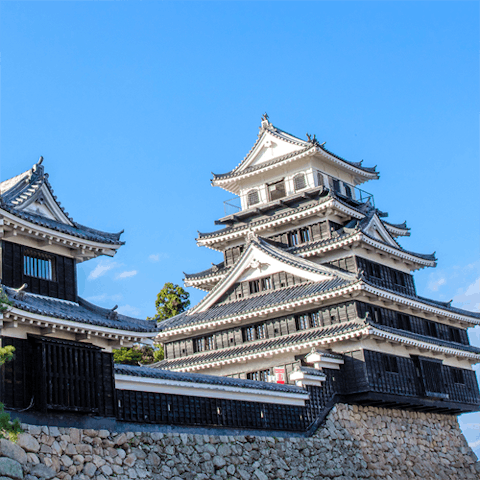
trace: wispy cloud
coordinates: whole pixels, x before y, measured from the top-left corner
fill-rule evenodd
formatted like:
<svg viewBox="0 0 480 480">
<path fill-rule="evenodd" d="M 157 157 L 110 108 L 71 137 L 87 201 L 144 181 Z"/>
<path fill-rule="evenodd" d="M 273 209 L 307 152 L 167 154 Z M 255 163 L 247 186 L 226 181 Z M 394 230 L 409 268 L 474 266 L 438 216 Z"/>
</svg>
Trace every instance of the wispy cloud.
<svg viewBox="0 0 480 480">
<path fill-rule="evenodd" d="M 124 315 L 137 317 L 140 316 L 140 310 L 137 308 L 127 304 L 127 305 L 120 306 L 117 310 L 118 312 L 119 313 Z"/>
<path fill-rule="evenodd" d="M 468 309 L 466 310 L 480 311 L 480 277 L 473 282 L 464 289 L 460 289 L 457 294 L 453 298 L 454 302 L 458 304 L 463 308 Z"/>
<path fill-rule="evenodd" d="M 132 270 L 130 271 L 124 271 L 117 275 L 116 278 L 117 279 L 123 279 L 135 276 L 138 273 L 137 270 Z"/>
<path fill-rule="evenodd" d="M 155 253 L 157 254 L 153 254 L 149 255 L 149 261 L 153 262 L 157 262 L 163 259 L 168 259 L 169 257 L 169 255 L 165 253 Z"/>
<path fill-rule="evenodd" d="M 431 279 L 429 282 L 427 286 L 427 288 L 431 291 L 438 291 L 441 286 L 445 284 L 446 284 L 446 278 L 444 277 L 439 277 L 441 278 Z"/>
<path fill-rule="evenodd" d="M 114 262 L 108 262 L 110 263 L 101 262 L 91 271 L 87 279 L 90 280 L 94 280 L 104 275 L 109 271 L 116 267 L 118 265 Z"/>
<path fill-rule="evenodd" d="M 119 301 L 124 297 L 120 294 L 112 294 L 114 295 L 100 294 L 102 295 L 98 295 L 87 297 L 86 300 L 90 302 L 108 302 L 106 301 L 117 302 Z"/>
</svg>

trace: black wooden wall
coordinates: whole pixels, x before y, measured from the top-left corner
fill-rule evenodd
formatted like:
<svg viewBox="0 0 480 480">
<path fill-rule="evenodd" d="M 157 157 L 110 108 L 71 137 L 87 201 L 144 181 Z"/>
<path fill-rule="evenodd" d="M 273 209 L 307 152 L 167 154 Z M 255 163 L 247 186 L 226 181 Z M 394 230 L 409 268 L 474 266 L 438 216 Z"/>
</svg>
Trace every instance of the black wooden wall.
<svg viewBox="0 0 480 480">
<path fill-rule="evenodd" d="M 15 349 L 15 359 L 2 367 L 0 384 L 1 400 L 9 409 L 24 409 L 28 407 L 36 411 L 65 411 L 81 413 L 92 413 L 108 417 L 115 417 L 115 406 L 116 402 L 112 354 L 103 352 L 97 347 L 87 344 L 31 335 L 28 339 L 20 339 L 2 336 L 2 346 L 13 345 Z"/>
<path fill-rule="evenodd" d="M 76 280 L 76 267 L 74 259 L 54 254 L 50 254 L 54 260 L 53 264 L 55 269 L 54 281 L 47 280 L 24 275 L 24 252 L 27 247 L 6 241 L 2 241 L 2 283 L 7 286 L 14 288 L 18 288 L 26 282 L 28 286 L 26 291 L 33 293 L 67 300 L 76 301 L 77 297 Z M 36 250 L 28 247 L 28 251 Z M 42 253 L 39 249 L 35 251 Z"/>
<path fill-rule="evenodd" d="M 175 425 L 211 426 L 220 427 L 263 429 L 289 431 L 304 431 L 308 426 L 304 407 L 287 405 L 240 401 L 236 400 L 143 392 L 124 390 L 117 390 L 117 419 L 126 422 L 132 422 Z"/>
</svg>

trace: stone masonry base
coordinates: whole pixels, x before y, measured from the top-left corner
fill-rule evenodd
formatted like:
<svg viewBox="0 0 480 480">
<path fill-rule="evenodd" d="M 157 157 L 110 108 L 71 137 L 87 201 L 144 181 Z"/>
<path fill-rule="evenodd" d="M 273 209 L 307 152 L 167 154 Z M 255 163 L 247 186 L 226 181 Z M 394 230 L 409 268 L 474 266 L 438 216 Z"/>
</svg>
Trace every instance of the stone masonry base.
<svg viewBox="0 0 480 480">
<path fill-rule="evenodd" d="M 112 433 L 106 430 L 80 430 L 72 428 L 25 426 L 25 433 L 20 435 L 16 445 L 0 439 L 0 480 L 7 478 L 31 480 L 56 478 L 64 480 L 124 480 L 137 479 L 174 480 L 241 479 L 245 480 L 310 479 L 378 479 L 387 480 L 411 478 L 453 480 L 480 479 L 480 464 L 461 433 L 456 417 L 452 416 L 337 404 L 314 436 L 309 438 L 281 438 L 254 436 L 220 436 L 179 433 Z"/>
</svg>

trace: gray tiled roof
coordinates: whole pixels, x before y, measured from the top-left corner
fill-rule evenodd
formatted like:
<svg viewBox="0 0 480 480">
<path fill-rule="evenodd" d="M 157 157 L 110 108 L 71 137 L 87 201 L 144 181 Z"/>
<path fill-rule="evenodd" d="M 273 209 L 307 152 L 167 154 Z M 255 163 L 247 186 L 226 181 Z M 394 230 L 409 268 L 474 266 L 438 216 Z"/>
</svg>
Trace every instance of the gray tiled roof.
<svg viewBox="0 0 480 480">
<path fill-rule="evenodd" d="M 444 309 L 451 312 L 456 314 L 474 318 L 480 319 L 480 312 L 473 312 L 451 306 L 451 302 L 443 302 L 439 301 L 416 295 L 411 295 L 404 293 L 400 293 L 400 292 L 376 285 L 370 282 L 365 279 L 362 279 L 362 282 L 371 286 L 378 289 L 385 291 L 397 296 L 403 297 L 438 308 Z"/>
<path fill-rule="evenodd" d="M 261 309 L 272 306 L 290 302 L 299 299 L 317 295 L 332 290 L 343 287 L 353 282 L 338 277 L 328 281 L 316 283 L 311 282 L 290 287 L 286 287 L 267 293 L 263 293 L 243 299 L 217 305 L 215 305 L 206 311 L 188 315 L 188 311 L 171 318 L 158 323 L 158 327 L 160 331 L 164 331 L 205 322 L 212 320 L 216 320 Z"/>
<path fill-rule="evenodd" d="M 37 164 L 31 169 L 13 178 L 0 183 L 0 208 L 18 217 L 40 226 L 74 236 L 83 239 L 108 244 L 121 245 L 125 242 L 120 241 L 120 237 L 123 232 L 117 233 L 109 233 L 84 226 L 74 221 L 68 214 L 56 199 L 52 188 L 48 180 L 48 175 L 44 171 L 43 165 Z M 19 209 L 25 201 L 31 200 L 40 191 L 40 187 L 45 184 L 46 185 L 56 202 L 58 206 L 74 226 L 65 224 L 40 215 L 24 211 Z"/>
<path fill-rule="evenodd" d="M 55 298 L 25 293 L 19 298 L 15 298 L 16 291 L 8 287 L 2 287 L 9 298 L 15 307 L 25 311 L 53 318 L 68 320 L 85 324 L 136 332 L 156 332 L 156 325 L 154 321 L 150 321 L 138 319 L 119 314 L 112 318 L 112 311 L 101 307 L 96 306 L 79 297 L 77 303 L 73 302 L 69 302 Z"/>
<path fill-rule="evenodd" d="M 115 364 L 115 374 L 122 375 L 128 375 L 138 377 L 155 378 L 164 380 L 223 386 L 239 388 L 264 390 L 269 391 L 275 391 L 296 394 L 303 394 L 308 393 L 302 388 L 290 385 L 286 385 L 225 377 L 192 373 L 174 372 L 163 369 L 156 364 L 148 366 L 137 366 L 123 365 Z"/>
<path fill-rule="evenodd" d="M 320 149 L 339 160 L 351 166 L 370 174 L 375 174 L 378 179 L 379 175 L 375 167 L 365 167 L 362 165 L 363 161 L 357 162 L 348 161 L 345 159 L 330 151 L 316 141 L 306 141 L 285 132 L 269 124 L 261 133 L 254 145 L 242 162 L 239 165 L 229 172 L 222 174 L 213 174 L 214 177 L 212 181 L 239 176 L 252 171 L 257 170 L 269 165 L 274 164 L 307 151 L 314 148 Z M 269 162 L 265 162 L 256 166 L 247 168 L 242 171 L 239 171 L 244 164 L 248 161 L 254 149 L 257 145 L 262 137 L 262 132 L 267 130 L 273 135 L 303 147 L 303 149 L 275 159 Z"/>
<path fill-rule="evenodd" d="M 188 274 L 184 272 L 185 280 L 193 279 L 206 278 L 212 276 L 220 275 L 226 273 L 232 266 L 225 267 L 224 262 L 220 262 L 208 269 L 197 273 L 192 274 Z"/>
<path fill-rule="evenodd" d="M 230 226 L 211 232 L 206 233 L 198 232 L 198 238 L 196 239 L 211 238 L 216 237 L 228 232 L 229 233 L 244 230 L 249 226 L 254 226 L 264 224 L 280 218 L 287 217 L 292 214 L 306 210 L 320 204 L 324 203 L 335 196 L 326 189 L 318 199 L 305 199 L 299 200 L 299 204 L 293 207 L 283 206 L 271 215 L 263 215 L 259 218 L 255 218 L 245 219 L 245 223 L 240 225 Z"/>
<path fill-rule="evenodd" d="M 412 332 L 378 324 L 368 319 L 367 322 L 376 328 L 380 330 L 399 335 L 416 340 L 441 346 L 455 349 L 459 350 L 463 350 L 468 352 L 480 354 L 480 348 L 471 345 L 467 345 L 459 343 L 423 335 Z"/>
<path fill-rule="evenodd" d="M 159 368 L 181 368 L 206 363 L 214 362 L 231 358 L 263 352 L 267 352 L 281 347 L 293 345 L 352 332 L 365 328 L 366 324 L 363 320 L 346 322 L 330 326 L 305 330 L 290 334 L 268 339 L 252 342 L 244 343 L 243 345 L 189 355 L 185 357 L 162 361 L 157 364 Z"/>
</svg>

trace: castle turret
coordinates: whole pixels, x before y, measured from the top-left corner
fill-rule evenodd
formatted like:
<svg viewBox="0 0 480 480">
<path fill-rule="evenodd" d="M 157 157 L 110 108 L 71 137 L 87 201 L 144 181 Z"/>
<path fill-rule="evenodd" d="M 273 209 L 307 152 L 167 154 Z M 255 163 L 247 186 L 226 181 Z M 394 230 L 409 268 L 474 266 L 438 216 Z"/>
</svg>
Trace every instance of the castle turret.
<svg viewBox="0 0 480 480">
<path fill-rule="evenodd" d="M 413 408 L 455 412 L 476 410 L 480 403 L 478 384 L 471 366 L 480 360 L 480 349 L 469 345 L 467 329 L 480 323 L 480 314 L 457 309 L 450 304 L 417 296 L 413 276 L 415 270 L 436 265 L 435 255 L 415 253 L 401 247 L 397 238 L 411 234 L 405 223 L 391 223 L 387 214 L 376 207 L 373 196 L 358 186 L 380 177 L 376 169 L 346 160 L 328 150 L 312 135 L 303 140 L 274 127 L 264 114 L 257 141 L 242 162 L 228 173 L 214 176 L 211 183 L 237 195 L 237 209 L 215 222 L 223 228 L 209 233 L 199 233 L 196 244 L 223 252 L 224 261 L 202 272 L 185 275 L 185 285 L 205 290 L 208 295 L 190 310 L 160 323 L 157 341 L 165 344 L 165 360 L 156 365 L 160 368 L 268 381 L 284 381 L 304 386 L 324 384 L 324 391 L 334 392 L 348 401 L 367 404 L 395 404 Z"/>
</svg>

